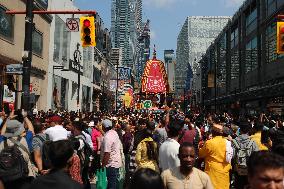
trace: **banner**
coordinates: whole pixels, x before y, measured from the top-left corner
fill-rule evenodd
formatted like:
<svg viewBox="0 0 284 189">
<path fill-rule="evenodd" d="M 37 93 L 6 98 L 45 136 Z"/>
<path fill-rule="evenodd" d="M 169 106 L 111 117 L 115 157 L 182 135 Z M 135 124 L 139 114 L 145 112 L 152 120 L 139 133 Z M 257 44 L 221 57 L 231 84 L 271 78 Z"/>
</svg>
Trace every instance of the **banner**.
<svg viewBox="0 0 284 189">
<path fill-rule="evenodd" d="M 131 69 L 126 67 L 119 67 L 118 70 L 118 76 L 119 80 L 123 80 L 128 82 L 129 84 L 131 81 Z"/>
</svg>

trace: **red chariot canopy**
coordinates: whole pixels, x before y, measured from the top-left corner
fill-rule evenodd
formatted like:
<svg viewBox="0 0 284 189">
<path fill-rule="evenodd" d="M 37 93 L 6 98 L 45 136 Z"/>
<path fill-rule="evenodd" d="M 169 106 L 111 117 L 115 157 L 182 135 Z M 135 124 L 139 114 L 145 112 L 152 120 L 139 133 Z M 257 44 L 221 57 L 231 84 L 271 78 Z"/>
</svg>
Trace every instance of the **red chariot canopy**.
<svg viewBox="0 0 284 189">
<path fill-rule="evenodd" d="M 167 93 L 169 88 L 168 84 L 168 80 L 164 64 L 162 61 L 156 59 L 155 56 L 154 56 L 152 60 L 147 61 L 142 78 L 142 92 L 147 93 L 153 93 L 155 94 L 160 93 Z"/>
</svg>

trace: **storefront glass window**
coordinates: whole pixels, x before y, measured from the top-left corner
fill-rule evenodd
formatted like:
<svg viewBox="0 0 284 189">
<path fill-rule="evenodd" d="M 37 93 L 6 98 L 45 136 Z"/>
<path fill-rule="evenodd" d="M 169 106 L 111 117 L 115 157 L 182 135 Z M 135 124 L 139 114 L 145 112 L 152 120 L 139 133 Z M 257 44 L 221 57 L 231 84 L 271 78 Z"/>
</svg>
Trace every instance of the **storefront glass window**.
<svg viewBox="0 0 284 189">
<path fill-rule="evenodd" d="M 91 88 L 87 86 L 84 86 L 83 84 L 82 89 L 82 111 L 90 111 L 91 99 Z"/>
<path fill-rule="evenodd" d="M 9 40 L 13 40 L 14 34 L 14 16 L 10 15 L 5 13 L 6 9 L 0 6 L 0 35 L 5 38 Z"/>
<path fill-rule="evenodd" d="M 68 80 L 64 78 L 57 76 L 54 75 L 53 77 L 53 81 L 52 102 L 52 109 L 60 109 L 67 110 L 68 108 L 68 88 L 69 90 Z"/>
</svg>

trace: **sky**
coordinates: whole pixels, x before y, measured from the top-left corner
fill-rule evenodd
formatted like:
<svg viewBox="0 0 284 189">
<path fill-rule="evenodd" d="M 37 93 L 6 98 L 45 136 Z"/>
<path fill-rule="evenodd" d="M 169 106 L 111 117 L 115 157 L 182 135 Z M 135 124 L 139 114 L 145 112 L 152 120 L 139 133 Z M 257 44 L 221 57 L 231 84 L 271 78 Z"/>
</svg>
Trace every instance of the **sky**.
<svg viewBox="0 0 284 189">
<path fill-rule="evenodd" d="M 163 54 L 164 50 L 169 49 L 176 50 L 177 42 L 177 37 L 181 28 L 185 21 L 187 16 L 233 16 L 242 4 L 244 0 L 143 0 L 143 21 L 150 18 L 151 42 L 151 53 L 155 43 L 157 54 L 157 58 L 163 60 Z M 74 0 L 76 6 L 82 10 L 96 10 L 104 21 L 105 27 L 110 28 L 111 18 L 111 0 Z"/>
</svg>

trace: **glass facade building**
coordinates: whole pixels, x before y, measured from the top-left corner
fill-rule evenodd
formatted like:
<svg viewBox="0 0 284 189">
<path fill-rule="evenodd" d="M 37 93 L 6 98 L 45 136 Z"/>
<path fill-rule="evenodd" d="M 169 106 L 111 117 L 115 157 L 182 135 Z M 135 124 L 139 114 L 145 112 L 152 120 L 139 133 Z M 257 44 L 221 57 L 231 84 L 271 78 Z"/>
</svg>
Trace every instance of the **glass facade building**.
<svg viewBox="0 0 284 189">
<path fill-rule="evenodd" d="M 202 66 L 202 92 L 203 105 L 216 109 L 224 109 L 239 112 L 253 113 L 268 110 L 276 113 L 283 114 L 284 110 L 284 55 L 276 54 L 276 25 L 275 18 L 280 14 L 284 12 L 284 0 L 246 0 L 233 17 L 214 41 L 207 50 L 200 62 Z M 214 72 L 215 81 L 215 88 L 208 88 L 208 75 Z"/>
<path fill-rule="evenodd" d="M 206 50 L 215 38 L 217 37 L 221 30 L 227 23 L 230 17 L 220 16 L 189 16 L 186 20 L 182 27 L 177 39 L 176 62 L 176 70 L 175 81 L 177 89 L 190 88 L 185 86 L 190 84 L 185 81 L 191 82 L 189 78 L 187 78 L 188 72 L 193 72 L 193 76 L 196 72 L 196 70 L 199 67 L 198 62 L 203 54 L 207 51 Z"/>
</svg>

